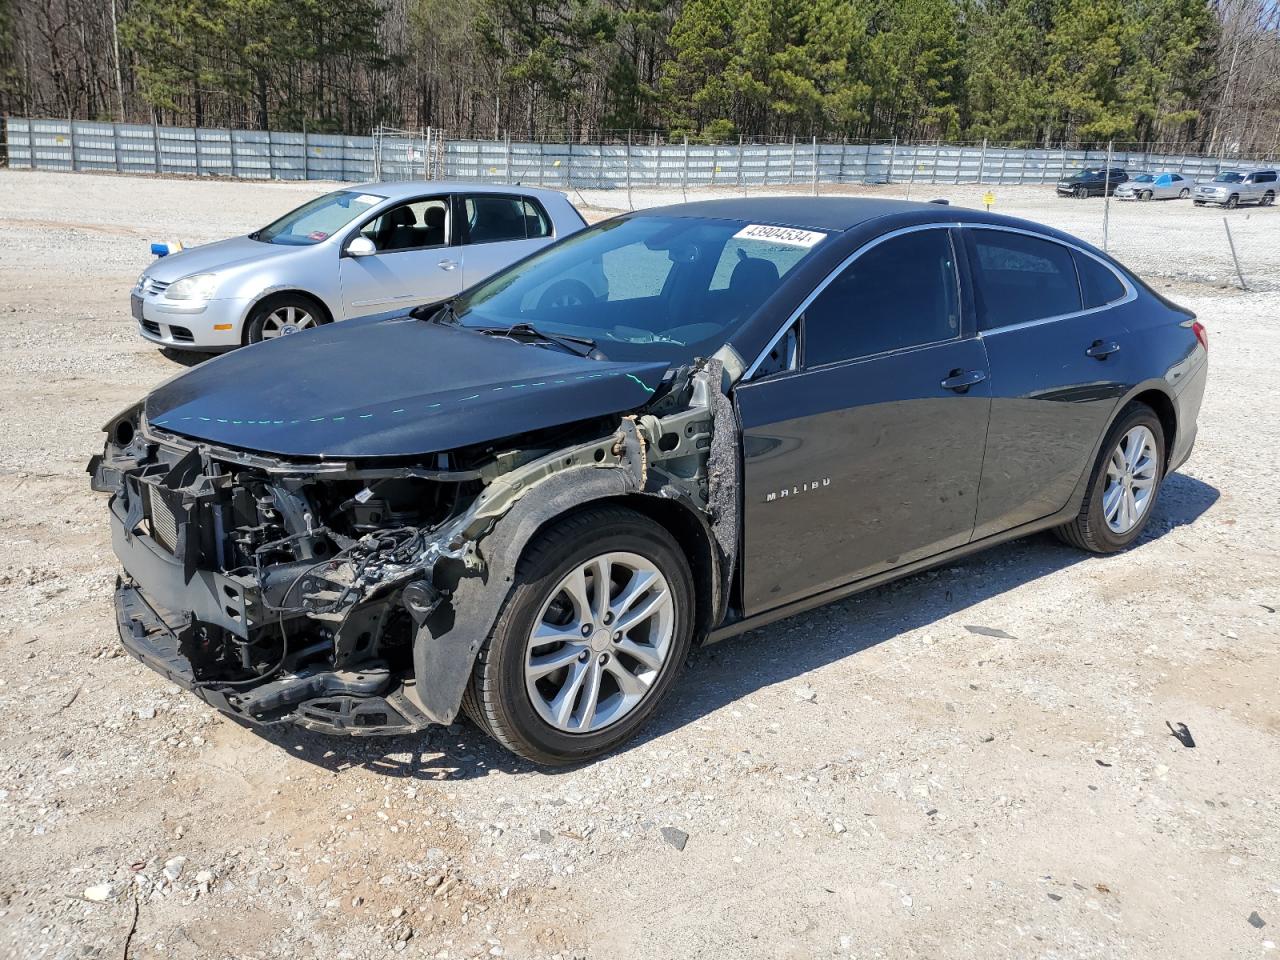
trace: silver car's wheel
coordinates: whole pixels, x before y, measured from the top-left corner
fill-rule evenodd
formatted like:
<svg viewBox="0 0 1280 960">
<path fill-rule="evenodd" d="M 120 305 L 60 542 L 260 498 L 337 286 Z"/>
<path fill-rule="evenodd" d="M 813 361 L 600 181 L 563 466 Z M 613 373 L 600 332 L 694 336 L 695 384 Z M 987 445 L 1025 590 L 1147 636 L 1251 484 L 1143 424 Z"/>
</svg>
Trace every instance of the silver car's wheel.
<svg viewBox="0 0 1280 960">
<path fill-rule="evenodd" d="M 1106 465 L 1106 482 L 1103 493 L 1103 516 L 1112 532 L 1122 535 L 1133 529 L 1144 517 L 1152 499 L 1158 476 L 1156 439 L 1146 426 L 1138 425 L 1126 432 L 1114 449 Z"/>
<path fill-rule="evenodd" d="M 671 591 L 664 575 L 650 560 L 630 552 L 610 552 L 595 557 L 569 571 L 554 589 L 535 622 L 528 641 L 525 664 L 526 689 L 536 711 L 547 724 L 562 732 L 580 734 L 603 730 L 629 714 L 648 696 L 671 652 L 675 626 L 675 611 Z"/>
<path fill-rule="evenodd" d="M 262 320 L 261 335 L 264 340 L 292 334 L 319 325 L 314 315 L 303 307 L 292 305 L 282 305 L 269 313 Z"/>
</svg>

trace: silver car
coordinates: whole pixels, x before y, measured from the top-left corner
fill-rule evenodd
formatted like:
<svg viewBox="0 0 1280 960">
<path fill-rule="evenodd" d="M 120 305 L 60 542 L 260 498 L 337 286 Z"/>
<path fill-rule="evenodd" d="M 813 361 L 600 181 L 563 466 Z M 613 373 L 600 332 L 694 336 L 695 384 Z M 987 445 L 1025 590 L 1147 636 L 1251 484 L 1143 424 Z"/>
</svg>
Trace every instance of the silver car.
<svg viewBox="0 0 1280 960">
<path fill-rule="evenodd" d="M 335 320 L 381 313 L 400 307 L 446 299 L 544 246 L 585 227 L 584 219 L 562 193 L 546 189 L 437 182 L 365 183 L 317 197 L 254 233 L 185 250 L 155 261 L 141 276 L 131 294 L 131 310 L 143 337 L 161 346 L 215 352 L 285 335 Z"/>
<path fill-rule="evenodd" d="M 1248 171 L 1222 171 L 1211 181 L 1197 184 L 1194 193 L 1194 203 L 1198 206 L 1208 204 L 1220 205 L 1229 209 L 1244 203 L 1256 203 L 1263 206 L 1273 204 L 1277 193 L 1277 171 L 1273 169 Z"/>
<path fill-rule="evenodd" d="M 1179 173 L 1171 171 L 1138 173 L 1114 191 L 1114 196 L 1121 200 L 1184 199 L 1191 194 L 1193 182 Z"/>
</svg>

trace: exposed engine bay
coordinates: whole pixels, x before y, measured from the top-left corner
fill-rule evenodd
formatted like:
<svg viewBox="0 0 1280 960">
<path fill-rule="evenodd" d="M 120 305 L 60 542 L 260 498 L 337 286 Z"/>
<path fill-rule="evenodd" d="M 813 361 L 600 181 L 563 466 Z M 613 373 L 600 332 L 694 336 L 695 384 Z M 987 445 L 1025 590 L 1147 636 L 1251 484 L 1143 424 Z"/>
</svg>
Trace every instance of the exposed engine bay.
<svg viewBox="0 0 1280 960">
<path fill-rule="evenodd" d="M 738 461 L 735 417 L 723 390 L 723 364 L 715 359 L 674 371 L 636 413 L 593 418 L 481 445 L 413 458 L 354 460 L 285 458 L 205 443 L 147 422 L 140 406 L 108 423 L 105 451 L 90 463 L 94 489 L 110 493 L 114 547 L 126 570 L 115 597 L 121 637 L 132 654 L 215 706 L 251 724 L 293 723 L 330 733 L 396 734 L 455 719 L 476 651 L 500 610 L 523 547 L 542 524 L 587 502 L 625 496 L 679 508 L 705 544 L 710 569 L 704 622 L 715 623 L 723 616 L 738 538 Z"/>
</svg>

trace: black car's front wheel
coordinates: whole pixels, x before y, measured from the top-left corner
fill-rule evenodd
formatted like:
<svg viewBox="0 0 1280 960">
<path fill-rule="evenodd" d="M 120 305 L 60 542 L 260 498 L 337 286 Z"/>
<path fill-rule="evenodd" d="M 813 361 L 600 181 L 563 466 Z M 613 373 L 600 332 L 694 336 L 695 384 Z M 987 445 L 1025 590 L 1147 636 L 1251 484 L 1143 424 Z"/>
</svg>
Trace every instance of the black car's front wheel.
<svg viewBox="0 0 1280 960">
<path fill-rule="evenodd" d="M 1085 199 L 1090 195 L 1087 187 L 1082 185 L 1076 187 L 1074 190 L 1074 196 L 1078 199 Z"/>
<path fill-rule="evenodd" d="M 642 515 L 621 507 L 601 506 L 569 516 L 538 536 L 522 558 L 509 596 L 491 636 L 478 655 L 464 703 L 467 716 L 512 752 L 540 764 L 563 765 L 601 756 L 631 737 L 652 715 L 676 679 L 689 650 L 693 627 L 693 585 L 687 558 L 669 533 Z"/>
<path fill-rule="evenodd" d="M 1062 540 L 1081 549 L 1096 553 L 1112 553 L 1126 549 L 1140 536 L 1150 518 L 1164 477 L 1165 437 L 1160 419 L 1150 407 L 1141 403 L 1134 403 L 1124 410 L 1107 434 L 1094 467 L 1087 492 L 1076 517 L 1056 531 Z"/>
</svg>

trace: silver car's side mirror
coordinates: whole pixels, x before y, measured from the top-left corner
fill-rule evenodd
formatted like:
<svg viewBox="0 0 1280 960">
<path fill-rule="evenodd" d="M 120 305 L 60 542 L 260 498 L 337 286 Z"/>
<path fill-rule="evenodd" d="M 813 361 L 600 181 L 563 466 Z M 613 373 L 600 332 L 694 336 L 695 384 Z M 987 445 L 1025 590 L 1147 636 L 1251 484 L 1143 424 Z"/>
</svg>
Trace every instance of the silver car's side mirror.
<svg viewBox="0 0 1280 960">
<path fill-rule="evenodd" d="M 357 236 L 347 245 L 346 252 L 350 255 L 356 257 L 368 256 L 377 253 L 376 245 L 368 237 L 362 236 Z"/>
</svg>

